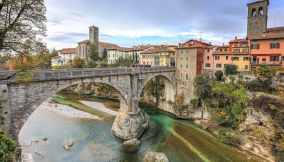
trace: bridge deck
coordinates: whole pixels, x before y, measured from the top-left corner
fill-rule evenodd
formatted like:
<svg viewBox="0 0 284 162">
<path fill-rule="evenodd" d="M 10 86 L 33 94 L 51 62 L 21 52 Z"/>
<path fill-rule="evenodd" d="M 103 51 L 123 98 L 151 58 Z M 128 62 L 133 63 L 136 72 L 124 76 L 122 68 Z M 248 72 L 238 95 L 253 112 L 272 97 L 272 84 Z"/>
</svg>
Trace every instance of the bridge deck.
<svg viewBox="0 0 284 162">
<path fill-rule="evenodd" d="M 130 75 L 141 74 L 150 73 L 171 72 L 175 72 L 175 67 L 154 67 L 148 68 L 140 67 L 137 67 L 133 68 L 98 68 L 90 69 L 92 68 L 78 69 L 71 69 L 49 70 L 45 70 L 25 71 L 28 73 L 32 76 L 32 78 L 29 82 L 45 81 L 56 80 L 65 80 L 82 78 L 103 77 L 109 76 Z M 17 82 L 16 77 L 20 72 L 12 71 L 4 71 L 0 72 L 0 79 L 3 84 L 3 82 L 10 83 Z"/>
</svg>

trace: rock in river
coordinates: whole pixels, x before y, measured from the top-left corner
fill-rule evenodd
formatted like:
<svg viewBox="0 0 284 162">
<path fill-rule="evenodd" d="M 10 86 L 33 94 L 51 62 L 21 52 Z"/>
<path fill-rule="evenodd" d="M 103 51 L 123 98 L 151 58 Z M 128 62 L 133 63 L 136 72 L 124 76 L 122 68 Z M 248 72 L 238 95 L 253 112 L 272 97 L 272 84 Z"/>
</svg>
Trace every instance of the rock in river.
<svg viewBox="0 0 284 162">
<path fill-rule="evenodd" d="M 169 162 L 168 158 L 167 157 L 164 153 L 154 152 L 147 152 L 144 157 L 143 162 Z"/>
<path fill-rule="evenodd" d="M 112 127 L 112 131 L 115 136 L 125 141 L 125 140 L 129 140 L 137 138 L 139 138 L 148 127 L 149 125 L 149 116 L 145 113 L 142 111 L 140 111 L 136 113 L 123 112 L 119 112 L 118 115 L 117 115 Z"/>
<path fill-rule="evenodd" d="M 141 143 L 139 140 L 135 138 L 136 139 L 129 140 L 124 142 L 123 145 L 122 145 L 125 152 L 129 152 L 130 153 L 138 151 L 139 148 Z"/>
</svg>

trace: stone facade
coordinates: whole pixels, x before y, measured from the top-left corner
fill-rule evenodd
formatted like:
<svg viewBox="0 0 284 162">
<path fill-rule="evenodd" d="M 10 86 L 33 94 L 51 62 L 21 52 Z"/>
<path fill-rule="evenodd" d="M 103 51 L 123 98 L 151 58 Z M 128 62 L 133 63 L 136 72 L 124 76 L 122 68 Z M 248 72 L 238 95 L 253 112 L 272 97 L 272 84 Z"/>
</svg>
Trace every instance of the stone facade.
<svg viewBox="0 0 284 162">
<path fill-rule="evenodd" d="M 68 71 L 64 70 L 58 71 L 38 71 L 33 73 L 33 80 L 26 82 L 18 82 L 14 79 L 1 82 L 1 95 L 6 96 L 6 100 L 2 103 L 5 108 L 5 117 L 4 121 L 5 125 L 5 130 L 11 134 L 16 139 L 21 129 L 28 118 L 36 109 L 40 104 L 60 91 L 70 86 L 82 83 L 101 83 L 109 85 L 116 89 L 120 93 L 121 103 L 120 111 L 114 124 L 115 125 L 121 125 L 113 129 L 113 133 L 124 140 L 127 140 L 136 136 L 139 136 L 139 131 L 143 131 L 147 126 L 148 121 L 146 116 L 142 114 L 138 106 L 138 99 L 148 81 L 155 77 L 160 76 L 169 80 L 169 82 L 175 85 L 175 68 L 158 67 L 156 68 L 132 68 L 110 69 L 100 69 L 72 70 Z M 122 132 L 129 132 L 126 134 L 120 133 Z M 127 123 L 133 120 L 132 124 Z M 132 127 L 137 128 L 133 131 Z"/>
<path fill-rule="evenodd" d="M 194 89 L 193 85 L 195 77 L 198 75 L 202 74 L 204 69 L 204 58 L 206 51 L 211 50 L 211 45 L 204 42 L 199 41 L 195 40 L 191 40 L 179 45 L 177 49 L 176 60 L 176 64 L 177 72 L 176 70 L 177 86 L 177 95 L 179 96 L 183 96 L 186 105 L 190 104 L 190 102 L 194 95 Z"/>
<path fill-rule="evenodd" d="M 258 1 L 251 3 L 248 4 L 248 21 L 247 26 L 248 24 L 247 30 L 247 34 L 248 36 L 257 34 L 261 34 L 267 31 L 267 27 L 268 11 L 269 0 L 260 0 L 262 1 Z"/>
</svg>

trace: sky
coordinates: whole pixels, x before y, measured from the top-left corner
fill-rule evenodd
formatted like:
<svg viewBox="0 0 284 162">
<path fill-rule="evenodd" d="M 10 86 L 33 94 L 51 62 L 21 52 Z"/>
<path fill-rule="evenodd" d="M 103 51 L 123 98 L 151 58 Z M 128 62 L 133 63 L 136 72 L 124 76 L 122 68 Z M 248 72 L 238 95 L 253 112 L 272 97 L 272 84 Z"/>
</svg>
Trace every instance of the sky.
<svg viewBox="0 0 284 162">
<path fill-rule="evenodd" d="M 99 26 L 100 32 L 99 37 L 100 41 L 118 44 L 118 45 L 128 47 L 141 44 L 176 44 L 191 39 L 199 39 L 216 44 L 222 44 L 232 39 L 236 36 L 241 37 L 245 37 L 246 33 L 247 15 L 247 8 L 246 4 L 253 0 L 46 0 L 47 14 L 47 34 L 46 41 L 48 48 L 54 48 L 58 49 L 63 48 L 76 47 L 77 42 L 88 39 L 88 27 L 91 25 Z M 269 11 L 269 26 L 284 26 L 284 0 L 271 0 Z"/>
</svg>

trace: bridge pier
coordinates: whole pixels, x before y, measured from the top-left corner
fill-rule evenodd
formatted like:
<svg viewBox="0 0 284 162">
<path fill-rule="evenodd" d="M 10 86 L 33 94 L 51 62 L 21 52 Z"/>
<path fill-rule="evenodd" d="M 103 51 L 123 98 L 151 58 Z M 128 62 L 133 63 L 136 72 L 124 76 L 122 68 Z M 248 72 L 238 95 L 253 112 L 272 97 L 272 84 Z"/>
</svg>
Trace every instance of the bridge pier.
<svg viewBox="0 0 284 162">
<path fill-rule="evenodd" d="M 139 106 L 137 94 L 139 93 L 139 80 L 137 76 L 132 74 L 131 76 L 130 74 L 130 87 L 129 91 L 128 104 L 124 102 L 126 101 L 121 100 L 120 111 L 116 117 L 112 127 L 112 133 L 117 137 L 125 141 L 141 137 L 145 130 L 148 128 L 149 124 L 149 116 L 140 109 Z"/>
</svg>

